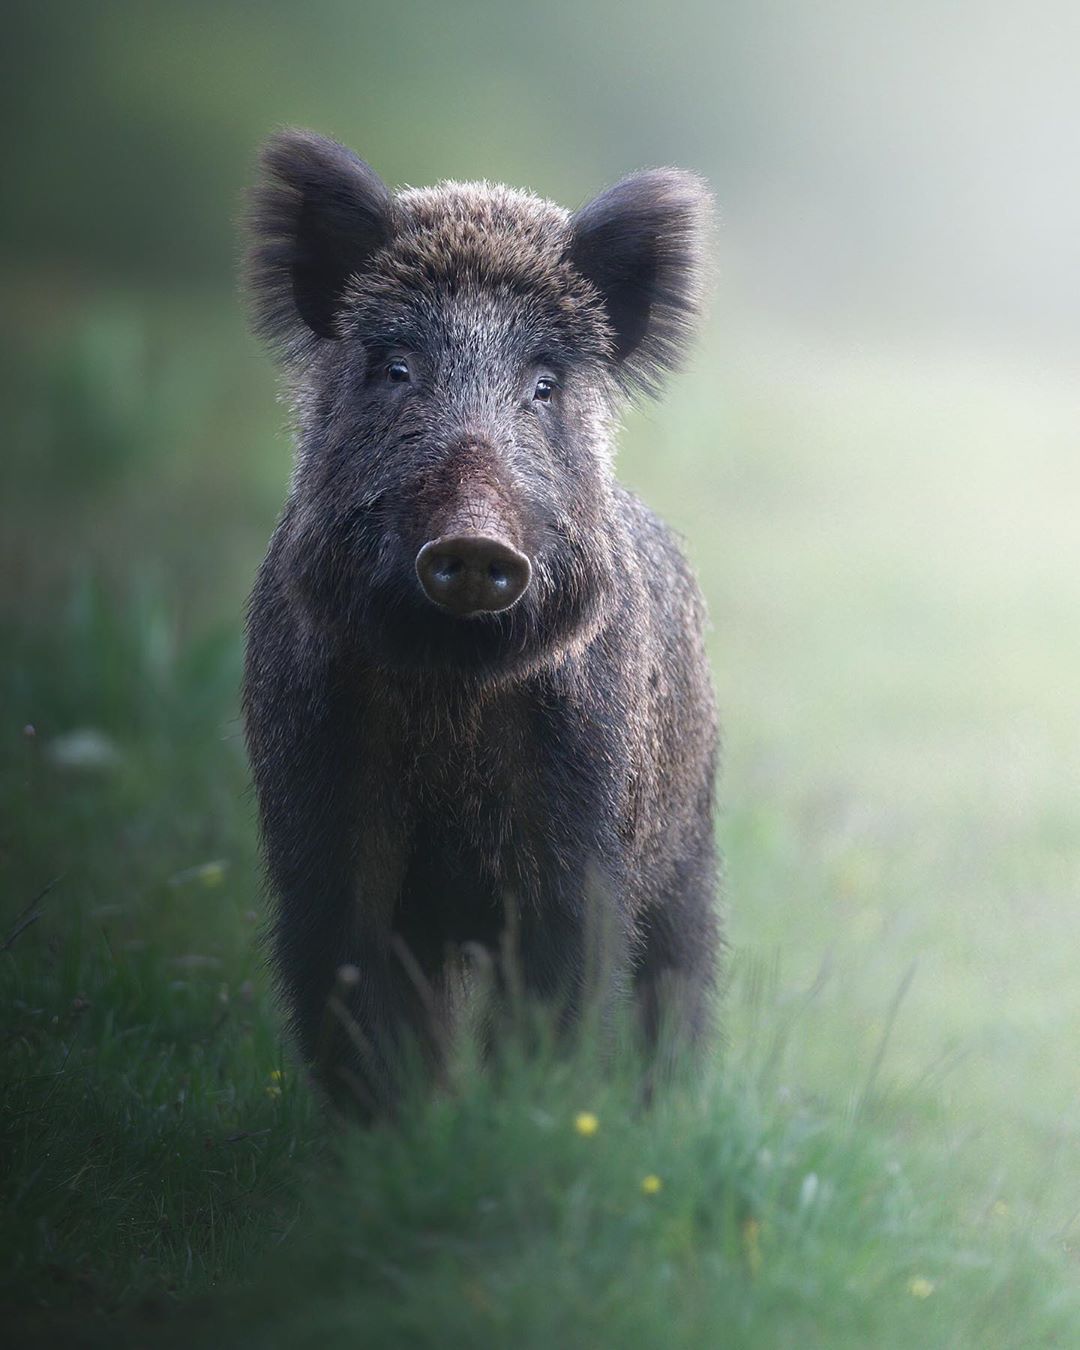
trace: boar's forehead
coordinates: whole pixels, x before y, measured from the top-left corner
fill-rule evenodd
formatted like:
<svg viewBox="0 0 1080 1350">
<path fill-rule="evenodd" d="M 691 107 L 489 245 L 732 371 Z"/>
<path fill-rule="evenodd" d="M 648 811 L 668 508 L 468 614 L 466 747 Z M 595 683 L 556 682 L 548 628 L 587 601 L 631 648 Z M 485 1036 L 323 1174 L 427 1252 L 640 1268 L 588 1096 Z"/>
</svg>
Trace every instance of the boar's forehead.
<svg viewBox="0 0 1080 1350">
<path fill-rule="evenodd" d="M 613 335 L 596 289 L 566 259 L 570 217 L 564 209 L 531 194 L 489 184 L 445 183 L 433 188 L 404 190 L 395 198 L 393 231 L 389 243 L 375 255 L 366 271 L 351 280 L 345 299 L 344 331 L 362 338 L 409 345 L 414 342 L 455 345 L 466 335 L 472 347 L 511 348 L 518 356 L 531 347 L 565 359 L 601 365 L 612 349 Z"/>
</svg>

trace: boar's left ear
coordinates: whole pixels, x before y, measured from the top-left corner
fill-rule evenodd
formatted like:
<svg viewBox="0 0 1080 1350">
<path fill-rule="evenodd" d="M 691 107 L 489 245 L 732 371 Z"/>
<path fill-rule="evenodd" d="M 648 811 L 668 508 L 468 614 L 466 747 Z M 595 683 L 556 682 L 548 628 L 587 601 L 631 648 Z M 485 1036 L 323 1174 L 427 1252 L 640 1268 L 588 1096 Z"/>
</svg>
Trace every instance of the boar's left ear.
<svg viewBox="0 0 1080 1350">
<path fill-rule="evenodd" d="M 571 221 L 570 261 L 598 289 L 615 335 L 614 360 L 623 387 L 656 394 L 664 374 L 679 364 L 701 307 L 706 236 L 711 200 L 704 182 L 690 173 L 671 168 L 639 172 L 617 183 L 578 211 Z"/>
<path fill-rule="evenodd" d="M 253 194 L 249 229 L 248 278 L 252 289 L 255 331 L 286 351 L 307 335 L 331 340 L 339 336 L 335 322 L 349 278 L 363 269 L 375 251 L 389 240 L 393 197 L 378 175 L 352 152 L 336 142 L 302 130 L 284 130 L 270 139 L 262 152 L 260 177 Z"/>
</svg>

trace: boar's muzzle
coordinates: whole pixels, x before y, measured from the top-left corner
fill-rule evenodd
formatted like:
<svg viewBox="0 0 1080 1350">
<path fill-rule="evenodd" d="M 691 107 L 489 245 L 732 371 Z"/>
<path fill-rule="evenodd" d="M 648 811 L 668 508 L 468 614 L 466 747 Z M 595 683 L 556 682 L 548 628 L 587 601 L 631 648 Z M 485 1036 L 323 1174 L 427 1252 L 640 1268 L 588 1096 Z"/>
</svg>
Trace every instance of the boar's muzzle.
<svg viewBox="0 0 1080 1350">
<path fill-rule="evenodd" d="M 425 544 L 416 557 L 416 572 L 426 595 L 432 602 L 458 616 L 468 616 L 505 610 L 516 603 L 530 584 L 532 569 L 528 558 L 504 540 L 484 534 L 456 533 L 442 536 Z"/>
</svg>

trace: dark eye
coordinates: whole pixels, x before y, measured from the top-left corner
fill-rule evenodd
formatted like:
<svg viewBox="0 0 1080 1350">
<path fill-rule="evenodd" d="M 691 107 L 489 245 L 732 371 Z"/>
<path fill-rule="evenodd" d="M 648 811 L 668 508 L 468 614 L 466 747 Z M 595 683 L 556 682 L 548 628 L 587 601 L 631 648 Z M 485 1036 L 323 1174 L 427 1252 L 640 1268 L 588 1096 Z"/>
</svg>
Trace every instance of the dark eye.
<svg viewBox="0 0 1080 1350">
<path fill-rule="evenodd" d="M 534 401 L 546 403 L 550 401 L 554 393 L 557 386 L 555 380 L 549 377 L 541 377 L 536 384 L 533 396 Z"/>
<path fill-rule="evenodd" d="M 392 383 L 405 383 L 410 381 L 411 375 L 408 363 L 401 359 L 395 359 L 386 366 L 386 379 Z"/>
</svg>

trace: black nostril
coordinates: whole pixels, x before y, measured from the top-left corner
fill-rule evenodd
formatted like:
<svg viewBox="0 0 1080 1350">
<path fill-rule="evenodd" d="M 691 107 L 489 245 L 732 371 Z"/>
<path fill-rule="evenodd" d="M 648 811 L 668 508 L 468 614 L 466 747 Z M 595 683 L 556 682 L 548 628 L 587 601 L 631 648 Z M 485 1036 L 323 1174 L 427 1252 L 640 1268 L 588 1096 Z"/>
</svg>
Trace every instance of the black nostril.
<svg viewBox="0 0 1080 1350">
<path fill-rule="evenodd" d="M 427 596 L 442 608 L 462 616 L 496 612 L 507 609 L 517 601 L 527 588 L 532 577 L 529 558 L 501 539 L 479 535 L 459 535 L 431 541 L 422 548 L 416 558 L 416 574 Z"/>
<path fill-rule="evenodd" d="M 439 558 L 434 567 L 433 574 L 439 582 L 448 583 L 461 572 L 463 565 L 460 559 L 452 556 L 444 556 Z"/>
</svg>

